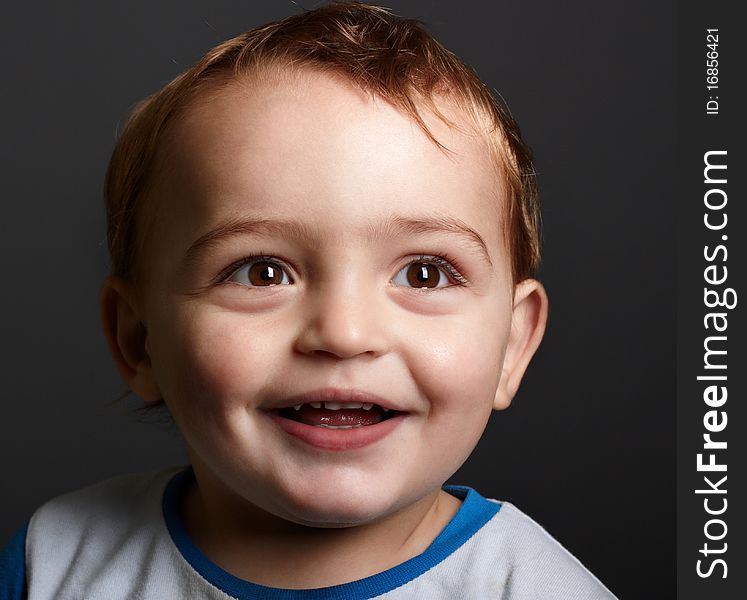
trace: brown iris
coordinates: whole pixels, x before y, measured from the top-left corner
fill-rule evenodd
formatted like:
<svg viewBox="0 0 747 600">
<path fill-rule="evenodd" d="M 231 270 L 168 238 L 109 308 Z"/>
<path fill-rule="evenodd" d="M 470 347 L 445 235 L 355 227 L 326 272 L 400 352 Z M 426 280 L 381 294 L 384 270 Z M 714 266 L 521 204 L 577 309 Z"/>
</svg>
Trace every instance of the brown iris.
<svg viewBox="0 0 747 600">
<path fill-rule="evenodd" d="M 268 286 L 280 284 L 283 280 L 283 271 L 278 266 L 266 261 L 258 261 L 251 265 L 248 272 L 248 279 L 251 284 L 255 286 Z"/>
<path fill-rule="evenodd" d="M 409 284 L 415 288 L 433 288 L 437 286 L 440 280 L 440 272 L 438 268 L 432 264 L 417 262 L 409 265 L 406 275 Z"/>
</svg>

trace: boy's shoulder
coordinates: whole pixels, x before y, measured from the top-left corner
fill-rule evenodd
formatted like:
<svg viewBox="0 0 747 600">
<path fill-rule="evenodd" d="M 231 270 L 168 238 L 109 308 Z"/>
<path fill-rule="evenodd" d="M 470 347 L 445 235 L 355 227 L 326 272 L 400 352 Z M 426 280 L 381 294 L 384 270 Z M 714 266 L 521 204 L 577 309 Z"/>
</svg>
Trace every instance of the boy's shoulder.
<svg viewBox="0 0 747 600">
<path fill-rule="evenodd" d="M 29 522 L 27 538 L 27 549 L 31 547 L 48 548 L 51 552 L 59 553 L 59 549 L 52 549 L 47 540 L 54 539 L 65 540 L 68 545 L 77 541 L 89 543 L 94 541 L 98 544 L 109 543 L 114 545 L 134 527 L 143 523 L 157 524 L 160 520 L 161 498 L 168 482 L 183 467 L 116 476 L 74 491 L 63 494 L 48 501 L 35 511 Z"/>
<path fill-rule="evenodd" d="M 572 598 L 576 600 L 593 600 L 614 599 L 614 595 L 574 556 L 553 537 L 538 523 L 510 502 L 500 501 L 501 509 L 481 531 L 471 559 L 477 562 L 486 573 L 494 573 L 502 586 L 503 597 L 514 599 L 557 598 Z"/>
<path fill-rule="evenodd" d="M 141 598 L 174 597 L 169 594 L 186 591 L 173 586 L 179 578 L 179 557 L 171 542 L 162 514 L 162 496 L 169 482 L 184 466 L 156 471 L 118 476 L 54 498 L 37 509 L 29 521 L 25 543 L 25 561 L 28 598 Z"/>
<path fill-rule="evenodd" d="M 97 512 L 102 509 L 105 513 L 114 512 L 123 509 L 132 510 L 133 506 L 145 507 L 149 505 L 148 501 L 160 496 L 171 478 L 186 467 L 182 466 L 136 473 L 118 475 L 57 496 L 43 504 L 34 514 L 32 521 L 64 514 L 66 518 L 93 520 L 104 515 Z"/>
<path fill-rule="evenodd" d="M 614 595 L 540 525 L 510 502 L 486 499 L 472 489 L 447 486 L 447 490 L 462 498 L 462 508 L 455 519 L 459 519 L 463 512 L 484 513 L 494 507 L 492 516 L 426 577 L 413 581 L 409 586 L 414 595 L 401 597 L 440 597 L 432 593 L 449 586 L 466 598 L 501 598 L 513 600 L 551 600 L 572 598 L 576 600 L 614 600 Z M 453 588 L 456 581 L 459 587 Z"/>
</svg>

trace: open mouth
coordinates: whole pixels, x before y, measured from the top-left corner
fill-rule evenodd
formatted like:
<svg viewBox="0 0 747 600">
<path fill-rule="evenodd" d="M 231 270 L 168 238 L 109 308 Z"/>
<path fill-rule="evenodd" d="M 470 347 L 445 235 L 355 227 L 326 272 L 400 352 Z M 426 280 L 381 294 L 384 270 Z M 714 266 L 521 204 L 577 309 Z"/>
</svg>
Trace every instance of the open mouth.
<svg viewBox="0 0 747 600">
<path fill-rule="evenodd" d="M 311 426 L 336 430 L 354 429 L 377 424 L 400 415 L 398 411 L 388 409 L 374 403 L 321 401 L 322 402 L 310 402 L 276 410 L 280 417 Z"/>
</svg>

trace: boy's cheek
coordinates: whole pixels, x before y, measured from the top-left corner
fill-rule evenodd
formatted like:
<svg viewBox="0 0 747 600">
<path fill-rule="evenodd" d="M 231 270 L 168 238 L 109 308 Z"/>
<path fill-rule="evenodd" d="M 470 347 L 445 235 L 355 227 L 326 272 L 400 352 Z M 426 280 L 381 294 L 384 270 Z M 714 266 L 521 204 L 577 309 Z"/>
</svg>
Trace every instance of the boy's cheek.
<svg viewBox="0 0 747 600">
<path fill-rule="evenodd" d="M 161 334 L 158 357 L 161 361 L 154 366 L 166 380 L 162 388 L 165 396 L 170 393 L 173 398 L 199 405 L 206 410 L 216 409 L 217 405 L 240 401 L 245 405 L 247 391 L 260 389 L 272 371 L 272 347 L 267 344 L 267 336 L 246 323 L 238 322 L 219 312 L 209 311 L 205 313 L 191 313 L 172 320 Z"/>
<path fill-rule="evenodd" d="M 413 359 L 424 363 L 419 370 L 432 374 L 439 373 L 444 376 L 437 380 L 438 385 L 467 390 L 485 386 L 489 382 L 496 381 L 502 365 L 509 324 L 495 319 L 472 319 L 468 320 L 454 320 L 448 328 L 434 327 L 429 334 L 422 337 L 419 344 L 411 346 L 409 350 Z"/>
<path fill-rule="evenodd" d="M 456 459 L 459 466 L 472 450 L 483 432 L 491 413 L 500 375 L 497 361 L 492 355 L 495 350 L 475 343 L 463 345 L 451 346 L 444 344 L 428 357 L 422 357 L 421 362 L 413 365 L 410 371 L 418 391 L 428 400 L 423 406 L 423 414 L 414 416 L 426 419 L 428 424 L 423 433 L 433 448 L 442 448 L 444 455 L 438 459 L 448 464 Z M 451 441 L 444 447 L 442 442 L 446 439 Z"/>
</svg>

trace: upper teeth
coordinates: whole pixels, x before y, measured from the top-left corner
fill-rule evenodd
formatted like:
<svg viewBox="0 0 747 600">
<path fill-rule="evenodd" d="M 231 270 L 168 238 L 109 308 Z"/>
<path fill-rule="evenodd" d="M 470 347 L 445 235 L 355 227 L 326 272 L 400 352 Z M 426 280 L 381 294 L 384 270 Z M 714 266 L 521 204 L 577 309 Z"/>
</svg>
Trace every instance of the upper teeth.
<svg viewBox="0 0 747 600">
<path fill-rule="evenodd" d="M 327 401 L 323 402 L 310 402 L 309 405 L 314 408 L 322 408 L 322 404 L 327 410 L 352 409 L 360 409 L 369 410 L 375 405 L 372 403 L 350 402 L 336 402 Z M 304 404 L 298 404 L 293 406 L 294 410 L 299 410 Z"/>
</svg>

